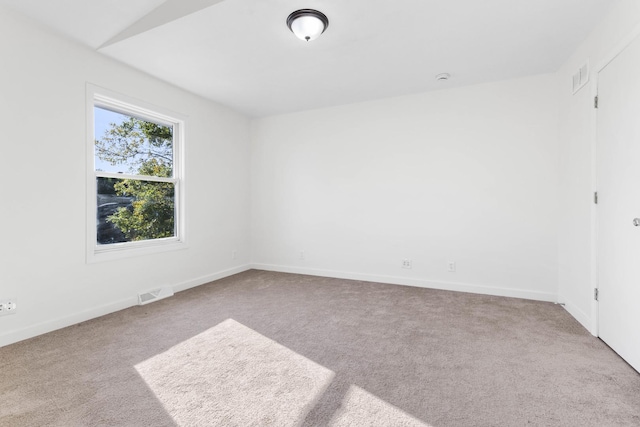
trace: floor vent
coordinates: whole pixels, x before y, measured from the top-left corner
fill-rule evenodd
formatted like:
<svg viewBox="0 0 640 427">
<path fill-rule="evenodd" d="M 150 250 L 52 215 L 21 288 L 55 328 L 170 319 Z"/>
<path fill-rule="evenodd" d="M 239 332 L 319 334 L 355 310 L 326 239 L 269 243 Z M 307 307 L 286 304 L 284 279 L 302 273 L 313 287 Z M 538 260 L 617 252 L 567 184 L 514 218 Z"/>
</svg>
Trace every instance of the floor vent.
<svg viewBox="0 0 640 427">
<path fill-rule="evenodd" d="M 164 287 L 166 288 L 161 288 L 144 293 L 138 294 L 138 304 L 143 305 L 169 297 L 174 295 L 173 289 L 169 287 Z"/>
</svg>

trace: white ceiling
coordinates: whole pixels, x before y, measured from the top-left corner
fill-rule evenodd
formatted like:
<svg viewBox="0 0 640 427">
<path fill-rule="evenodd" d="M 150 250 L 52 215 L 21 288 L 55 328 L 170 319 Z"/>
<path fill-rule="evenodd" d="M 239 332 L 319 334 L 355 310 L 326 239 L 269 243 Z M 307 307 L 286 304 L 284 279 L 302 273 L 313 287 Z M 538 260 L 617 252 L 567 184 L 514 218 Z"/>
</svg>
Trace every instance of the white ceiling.
<svg viewBox="0 0 640 427">
<path fill-rule="evenodd" d="M 18 11 L 102 53 L 171 83 L 254 117 L 350 103 L 556 71 L 603 16 L 618 0 L 308 0 L 66 0 L 0 0 L 1 4 Z M 307 43 L 296 38 L 286 27 L 285 21 L 290 12 L 303 8 L 315 8 L 326 14 L 330 21 L 329 28 L 319 39 Z M 436 82 L 435 74 L 449 72 L 453 76 L 448 82 Z"/>
</svg>

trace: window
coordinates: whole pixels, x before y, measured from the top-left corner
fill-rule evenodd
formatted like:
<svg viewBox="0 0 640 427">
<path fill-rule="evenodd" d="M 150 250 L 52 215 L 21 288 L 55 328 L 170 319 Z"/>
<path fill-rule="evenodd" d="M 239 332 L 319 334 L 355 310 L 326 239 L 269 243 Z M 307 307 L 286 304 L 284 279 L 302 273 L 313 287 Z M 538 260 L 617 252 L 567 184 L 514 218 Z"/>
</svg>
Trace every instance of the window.
<svg viewBox="0 0 640 427">
<path fill-rule="evenodd" d="M 145 253 L 171 249 L 184 242 L 182 203 L 181 156 L 183 121 L 160 112 L 156 108 L 150 109 L 99 89 L 90 86 L 88 92 L 90 100 L 89 153 L 89 189 L 88 230 L 89 258 L 111 258 L 130 255 L 131 251 Z"/>
</svg>

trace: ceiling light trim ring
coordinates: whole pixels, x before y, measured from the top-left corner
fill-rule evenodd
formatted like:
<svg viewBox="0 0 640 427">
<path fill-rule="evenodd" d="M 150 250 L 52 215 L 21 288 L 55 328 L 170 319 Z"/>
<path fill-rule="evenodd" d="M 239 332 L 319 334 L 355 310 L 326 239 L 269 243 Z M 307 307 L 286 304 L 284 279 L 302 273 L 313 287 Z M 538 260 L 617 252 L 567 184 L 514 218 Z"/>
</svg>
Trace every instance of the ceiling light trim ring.
<svg viewBox="0 0 640 427">
<path fill-rule="evenodd" d="M 292 26 L 297 19 L 305 17 L 312 17 L 318 19 L 322 23 L 323 27 L 322 31 L 317 35 L 319 35 L 325 32 L 329 25 L 329 21 L 326 15 L 321 12 L 314 9 L 301 9 L 291 13 L 288 17 L 286 21 L 288 28 L 298 37 L 307 41 L 313 40 L 307 36 L 308 37 L 303 38 L 298 34 L 294 30 Z"/>
</svg>

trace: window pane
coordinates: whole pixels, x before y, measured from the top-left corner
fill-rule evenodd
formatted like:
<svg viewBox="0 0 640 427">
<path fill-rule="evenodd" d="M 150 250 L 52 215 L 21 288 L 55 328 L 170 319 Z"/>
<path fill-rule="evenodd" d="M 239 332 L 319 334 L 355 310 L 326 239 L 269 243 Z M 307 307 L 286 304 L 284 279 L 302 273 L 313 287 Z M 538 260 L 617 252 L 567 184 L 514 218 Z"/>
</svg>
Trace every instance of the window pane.
<svg viewBox="0 0 640 427">
<path fill-rule="evenodd" d="M 171 237 L 175 237 L 175 188 L 173 183 L 154 182 L 132 179 L 97 178 L 97 241 L 100 245 Z"/>
<path fill-rule="evenodd" d="M 155 123 L 99 107 L 94 107 L 95 151 L 95 170 L 100 171 L 162 177 L 173 177 L 173 127 Z"/>
</svg>

